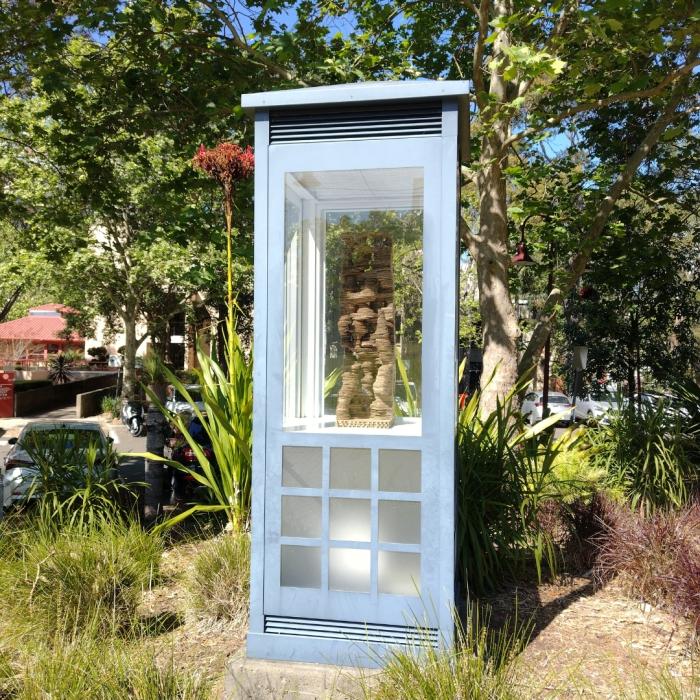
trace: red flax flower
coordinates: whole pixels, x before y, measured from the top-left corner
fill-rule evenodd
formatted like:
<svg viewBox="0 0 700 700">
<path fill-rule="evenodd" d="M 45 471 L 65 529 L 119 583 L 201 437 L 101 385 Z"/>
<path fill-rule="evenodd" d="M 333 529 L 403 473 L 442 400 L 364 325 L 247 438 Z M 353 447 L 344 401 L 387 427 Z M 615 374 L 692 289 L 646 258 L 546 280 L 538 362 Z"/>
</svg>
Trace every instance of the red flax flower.
<svg viewBox="0 0 700 700">
<path fill-rule="evenodd" d="M 227 285 L 229 352 L 229 363 L 232 356 L 231 344 L 233 329 L 233 309 L 234 305 L 233 292 L 232 226 L 234 190 L 234 183 L 250 177 L 254 170 L 254 153 L 250 146 L 243 148 L 236 144 L 228 142 L 222 142 L 211 149 L 207 149 L 204 145 L 200 145 L 192 161 L 193 167 L 211 177 L 222 187 L 224 195 L 224 210 L 226 222 L 227 238 Z"/>
<path fill-rule="evenodd" d="M 254 166 L 254 155 L 251 146 L 243 148 L 236 144 L 228 142 L 223 142 L 208 150 L 204 145 L 200 146 L 192 161 L 195 169 L 200 170 L 214 179 L 225 189 L 231 187 L 234 182 L 248 178 L 253 174 Z"/>
</svg>

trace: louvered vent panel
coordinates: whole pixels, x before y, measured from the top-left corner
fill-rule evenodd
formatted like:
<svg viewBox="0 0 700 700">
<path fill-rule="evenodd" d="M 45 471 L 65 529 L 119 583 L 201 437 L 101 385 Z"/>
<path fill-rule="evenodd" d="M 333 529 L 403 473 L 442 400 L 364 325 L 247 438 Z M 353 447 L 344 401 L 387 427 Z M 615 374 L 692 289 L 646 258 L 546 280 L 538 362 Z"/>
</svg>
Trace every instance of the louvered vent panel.
<svg viewBox="0 0 700 700">
<path fill-rule="evenodd" d="M 277 616 L 265 616 L 265 633 L 289 636 L 347 640 L 388 644 L 395 644 L 417 646 L 438 646 L 438 630 L 433 628 L 418 628 L 410 626 L 386 625 Z"/>
<path fill-rule="evenodd" d="M 270 143 L 288 143 L 312 141 L 361 139 L 440 135 L 442 126 L 441 106 L 439 102 L 423 102 L 425 103 L 397 104 L 365 108 L 356 106 L 328 109 L 313 109 L 271 112 L 270 117 Z"/>
</svg>

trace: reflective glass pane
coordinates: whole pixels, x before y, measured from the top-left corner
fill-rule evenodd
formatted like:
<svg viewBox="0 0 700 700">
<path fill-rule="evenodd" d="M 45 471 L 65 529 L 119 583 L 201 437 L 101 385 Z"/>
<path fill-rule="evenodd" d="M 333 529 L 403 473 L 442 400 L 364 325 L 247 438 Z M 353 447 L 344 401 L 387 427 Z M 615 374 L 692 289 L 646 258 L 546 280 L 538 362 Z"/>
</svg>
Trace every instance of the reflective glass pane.
<svg viewBox="0 0 700 700">
<path fill-rule="evenodd" d="M 321 552 L 320 547 L 307 547 L 292 545 L 281 545 L 280 586 L 311 588 L 321 588 Z"/>
<path fill-rule="evenodd" d="M 407 596 L 420 596 L 420 554 L 414 553 L 379 551 L 378 556 L 378 589 L 380 593 Z"/>
<path fill-rule="evenodd" d="M 417 502 L 389 501 L 379 500 L 379 521 L 378 526 L 379 541 L 389 543 L 419 544 L 421 540 L 421 504 Z"/>
<path fill-rule="evenodd" d="M 285 173 L 285 205 L 284 392 L 284 424 L 286 429 L 321 426 L 389 428 L 399 418 L 421 416 L 421 366 L 424 170 L 419 167 Z M 396 355 L 398 351 L 408 379 L 402 381 L 396 367 Z"/>
<path fill-rule="evenodd" d="M 330 455 L 330 487 L 336 489 L 346 489 L 367 490 L 371 489 L 371 450 L 362 448 L 331 448 Z"/>
<path fill-rule="evenodd" d="M 352 499 L 330 498 L 330 539 L 369 542 L 371 536 L 370 503 L 369 499 Z"/>
<path fill-rule="evenodd" d="M 329 552 L 329 589 L 334 590 L 356 592 L 370 592 L 370 550 L 331 548 Z"/>
<path fill-rule="evenodd" d="M 316 538 L 321 536 L 321 497 L 291 496 L 282 496 L 281 532 L 282 536 Z"/>
<path fill-rule="evenodd" d="M 282 486 L 312 488 L 322 488 L 322 449 L 318 447 L 297 447 L 285 446 L 283 449 Z"/>
<path fill-rule="evenodd" d="M 379 449 L 379 490 L 384 491 L 420 493 L 421 489 L 421 451 Z"/>
</svg>

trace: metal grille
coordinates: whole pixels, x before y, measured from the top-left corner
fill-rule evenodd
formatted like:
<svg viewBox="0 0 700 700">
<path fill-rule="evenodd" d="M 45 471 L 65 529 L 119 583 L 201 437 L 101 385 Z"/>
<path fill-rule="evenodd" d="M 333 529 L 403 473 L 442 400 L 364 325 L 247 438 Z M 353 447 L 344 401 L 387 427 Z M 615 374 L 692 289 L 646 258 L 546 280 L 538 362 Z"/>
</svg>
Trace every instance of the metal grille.
<svg viewBox="0 0 700 700">
<path fill-rule="evenodd" d="M 362 642 L 416 646 L 438 646 L 438 630 L 434 628 L 421 628 L 410 626 L 392 625 L 312 619 L 281 616 L 265 616 L 265 633 L 299 637 L 347 640 Z"/>
<path fill-rule="evenodd" d="M 440 135 L 442 126 L 441 102 L 408 103 L 366 107 L 353 105 L 341 108 L 290 110 L 270 113 L 270 143 L 288 143 L 313 141 L 410 137 Z"/>
</svg>

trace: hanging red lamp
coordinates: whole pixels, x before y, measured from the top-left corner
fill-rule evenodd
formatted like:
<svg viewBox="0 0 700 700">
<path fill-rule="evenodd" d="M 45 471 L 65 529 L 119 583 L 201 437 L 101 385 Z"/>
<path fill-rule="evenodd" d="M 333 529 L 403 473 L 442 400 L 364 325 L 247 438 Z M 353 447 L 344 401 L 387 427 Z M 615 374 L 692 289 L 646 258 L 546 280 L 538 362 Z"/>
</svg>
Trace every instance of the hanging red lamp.
<svg viewBox="0 0 700 700">
<path fill-rule="evenodd" d="M 516 251 L 512 258 L 512 264 L 515 266 L 529 266 L 537 264 L 532 260 L 528 252 L 523 232 L 519 241 L 516 247 Z"/>
</svg>

